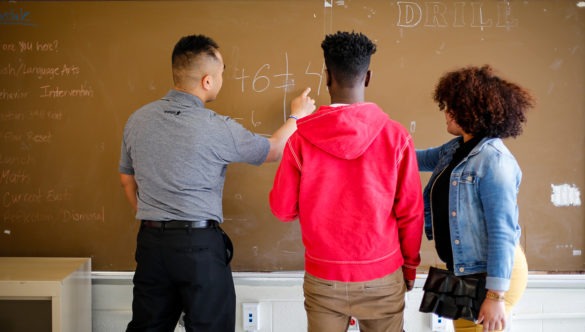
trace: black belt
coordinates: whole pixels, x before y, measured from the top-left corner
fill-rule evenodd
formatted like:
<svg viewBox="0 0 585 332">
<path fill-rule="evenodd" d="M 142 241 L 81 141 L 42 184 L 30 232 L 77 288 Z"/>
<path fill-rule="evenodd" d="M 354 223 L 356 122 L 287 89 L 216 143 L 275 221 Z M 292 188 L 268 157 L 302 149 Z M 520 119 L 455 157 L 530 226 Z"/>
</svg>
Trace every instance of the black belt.
<svg viewBox="0 0 585 332">
<path fill-rule="evenodd" d="M 167 230 L 174 229 L 172 230 L 189 229 L 202 229 L 215 228 L 219 227 L 219 223 L 214 220 L 192 221 L 157 221 L 143 220 L 141 226 L 151 228 L 157 228 L 163 230 Z"/>
</svg>

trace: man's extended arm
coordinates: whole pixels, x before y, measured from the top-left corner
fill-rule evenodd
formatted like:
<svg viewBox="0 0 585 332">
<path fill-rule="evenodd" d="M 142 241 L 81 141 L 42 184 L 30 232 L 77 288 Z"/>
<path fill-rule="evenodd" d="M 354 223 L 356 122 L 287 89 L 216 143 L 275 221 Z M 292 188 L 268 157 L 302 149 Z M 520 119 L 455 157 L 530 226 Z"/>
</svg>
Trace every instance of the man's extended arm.
<svg viewBox="0 0 585 332">
<path fill-rule="evenodd" d="M 284 125 L 279 128 L 269 139 L 270 145 L 270 149 L 265 161 L 268 162 L 273 162 L 281 160 L 283 150 L 287 140 L 297 130 L 296 120 L 292 118 L 288 118 Z M 310 88 L 306 88 L 301 95 L 292 100 L 291 105 L 291 115 L 299 119 L 312 113 L 315 109 L 315 100 L 308 96 L 308 95 L 311 90 Z"/>
</svg>

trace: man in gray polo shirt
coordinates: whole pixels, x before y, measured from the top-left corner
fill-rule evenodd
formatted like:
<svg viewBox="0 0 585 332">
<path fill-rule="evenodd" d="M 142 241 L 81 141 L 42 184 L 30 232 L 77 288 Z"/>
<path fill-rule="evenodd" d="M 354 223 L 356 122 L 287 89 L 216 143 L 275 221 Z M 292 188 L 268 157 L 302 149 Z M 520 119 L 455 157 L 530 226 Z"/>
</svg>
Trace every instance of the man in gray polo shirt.
<svg viewBox="0 0 585 332">
<path fill-rule="evenodd" d="M 138 235 L 136 255 L 137 266 L 134 278 L 133 316 L 126 331 L 173 331 L 181 313 L 185 312 L 186 331 L 232 332 L 235 328 L 235 292 L 229 262 L 231 258 L 231 241 L 218 225 L 223 221 L 222 206 L 222 195 L 227 164 L 243 162 L 255 165 L 280 159 L 285 142 L 296 129 L 296 120 L 311 113 L 315 107 L 307 89 L 291 102 L 291 117 L 268 139 L 250 132 L 232 119 L 205 108 L 205 103 L 215 100 L 223 83 L 224 63 L 217 44 L 211 39 L 201 34 L 182 37 L 175 46 L 172 56 L 172 67 L 174 86 L 165 97 L 144 106 L 131 115 L 124 130 L 119 170 L 125 194 L 142 224 Z"/>
</svg>

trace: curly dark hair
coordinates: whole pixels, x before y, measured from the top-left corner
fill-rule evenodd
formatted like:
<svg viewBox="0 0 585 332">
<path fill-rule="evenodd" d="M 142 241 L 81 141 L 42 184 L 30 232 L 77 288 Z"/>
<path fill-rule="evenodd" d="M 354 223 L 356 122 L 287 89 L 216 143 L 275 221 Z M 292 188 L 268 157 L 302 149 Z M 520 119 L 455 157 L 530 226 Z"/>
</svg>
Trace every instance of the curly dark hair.
<svg viewBox="0 0 585 332">
<path fill-rule="evenodd" d="M 376 51 L 376 46 L 368 37 L 361 33 L 337 31 L 339 32 L 326 36 L 321 45 L 324 52 L 324 57 L 326 66 L 331 75 L 335 77 L 337 82 L 343 85 L 351 86 L 365 75 L 369 67 L 371 57 Z"/>
<path fill-rule="evenodd" d="M 448 112 L 459 126 L 467 133 L 477 137 L 496 137 L 501 138 L 516 137 L 522 133 L 522 126 L 527 120 L 525 114 L 528 109 L 534 106 L 535 100 L 528 91 L 517 85 L 507 81 L 495 75 L 491 66 L 485 64 L 482 68 L 472 66 L 446 73 L 440 79 L 435 89 L 433 100 L 438 103 L 440 110 Z"/>
</svg>

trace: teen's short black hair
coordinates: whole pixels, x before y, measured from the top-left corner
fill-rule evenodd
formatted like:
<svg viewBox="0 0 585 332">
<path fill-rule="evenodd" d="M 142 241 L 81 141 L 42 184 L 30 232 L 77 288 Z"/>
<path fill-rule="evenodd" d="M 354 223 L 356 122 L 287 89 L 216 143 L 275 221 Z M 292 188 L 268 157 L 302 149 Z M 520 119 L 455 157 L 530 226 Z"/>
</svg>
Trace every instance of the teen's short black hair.
<svg viewBox="0 0 585 332">
<path fill-rule="evenodd" d="M 324 57 L 326 66 L 331 75 L 342 85 L 350 85 L 363 77 L 369 68 L 371 56 L 376 52 L 376 46 L 368 37 L 361 33 L 351 32 L 344 32 L 338 31 L 337 33 L 326 36 L 321 45 L 324 53 Z"/>
</svg>

